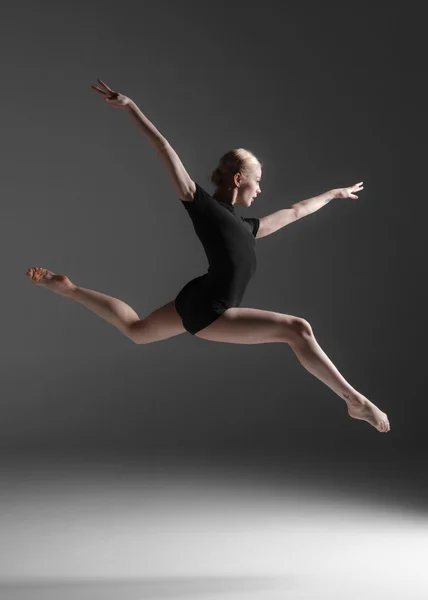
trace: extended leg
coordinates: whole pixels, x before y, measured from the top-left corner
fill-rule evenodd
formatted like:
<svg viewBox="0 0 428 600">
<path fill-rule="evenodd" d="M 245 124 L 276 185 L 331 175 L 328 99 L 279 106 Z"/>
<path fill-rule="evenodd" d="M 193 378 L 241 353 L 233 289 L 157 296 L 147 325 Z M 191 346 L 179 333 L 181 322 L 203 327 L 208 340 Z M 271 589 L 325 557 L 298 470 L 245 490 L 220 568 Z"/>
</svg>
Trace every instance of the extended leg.
<svg viewBox="0 0 428 600">
<path fill-rule="evenodd" d="M 175 310 L 174 303 L 170 302 L 152 313 L 144 319 L 140 319 L 138 315 L 131 307 L 121 300 L 96 291 L 80 287 L 73 284 L 67 276 L 57 275 L 45 269 L 32 268 L 28 270 L 27 274 L 32 281 L 38 285 L 45 287 L 62 296 L 73 300 L 81 304 L 117 328 L 127 337 L 138 344 L 144 344 L 162 340 L 185 332 L 181 319 Z"/>
</svg>

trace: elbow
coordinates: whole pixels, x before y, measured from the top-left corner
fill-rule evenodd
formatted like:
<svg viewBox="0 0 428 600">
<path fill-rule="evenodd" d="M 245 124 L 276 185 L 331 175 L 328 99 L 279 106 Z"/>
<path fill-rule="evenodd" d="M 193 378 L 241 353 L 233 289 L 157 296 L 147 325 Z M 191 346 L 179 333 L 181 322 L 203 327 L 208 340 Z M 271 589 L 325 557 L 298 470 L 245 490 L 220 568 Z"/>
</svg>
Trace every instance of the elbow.
<svg viewBox="0 0 428 600">
<path fill-rule="evenodd" d="M 157 138 L 156 139 L 154 143 L 157 152 L 160 153 L 167 151 L 170 146 L 168 141 L 162 136 L 161 136 Z"/>
<path fill-rule="evenodd" d="M 304 208 L 298 204 L 296 204 L 291 207 L 291 208 L 293 212 L 293 216 L 295 221 L 299 220 L 300 219 L 305 216 L 306 213 Z"/>
</svg>

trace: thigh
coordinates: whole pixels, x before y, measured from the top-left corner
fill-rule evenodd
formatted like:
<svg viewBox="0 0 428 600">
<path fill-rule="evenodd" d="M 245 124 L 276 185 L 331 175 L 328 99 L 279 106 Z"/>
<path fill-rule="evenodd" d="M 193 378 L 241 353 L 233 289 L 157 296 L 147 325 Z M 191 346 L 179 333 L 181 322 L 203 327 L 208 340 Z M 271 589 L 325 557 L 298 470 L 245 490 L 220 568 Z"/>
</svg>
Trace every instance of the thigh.
<svg viewBox="0 0 428 600">
<path fill-rule="evenodd" d="M 145 318 L 137 322 L 131 326 L 132 330 L 132 338 L 138 344 L 150 343 L 167 339 L 183 333 L 186 331 L 183 325 L 182 320 L 176 311 L 174 301 L 172 301 L 157 309 Z"/>
<path fill-rule="evenodd" d="M 231 343 L 252 344 L 275 342 L 291 342 L 295 341 L 306 322 L 301 318 L 281 313 L 251 308 L 234 307 L 226 310 L 216 321 L 194 335 L 206 340 Z"/>
</svg>

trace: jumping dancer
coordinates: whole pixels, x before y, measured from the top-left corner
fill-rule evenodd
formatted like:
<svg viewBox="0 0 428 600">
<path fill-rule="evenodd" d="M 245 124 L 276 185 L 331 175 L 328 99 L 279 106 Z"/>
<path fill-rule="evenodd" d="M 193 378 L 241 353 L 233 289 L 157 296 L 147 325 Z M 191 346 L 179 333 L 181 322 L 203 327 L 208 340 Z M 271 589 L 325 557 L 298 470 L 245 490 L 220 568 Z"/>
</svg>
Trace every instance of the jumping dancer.
<svg viewBox="0 0 428 600">
<path fill-rule="evenodd" d="M 262 164 L 252 153 L 241 148 L 233 150 L 224 155 L 210 178 L 216 189 L 212 196 L 190 178 L 179 157 L 168 142 L 131 99 L 111 89 L 103 81 L 98 80 L 99 85 L 91 87 L 113 108 L 125 110 L 141 129 L 165 166 L 177 194 L 192 220 L 195 231 L 204 247 L 209 265 L 207 273 L 192 280 L 184 286 L 175 299 L 141 319 L 133 309 L 122 301 L 99 292 L 77 286 L 67 277 L 42 268 L 30 268 L 26 273 L 33 282 L 69 299 L 75 300 L 113 325 L 136 344 L 145 344 L 160 341 L 186 332 L 211 341 L 242 344 L 283 342 L 289 344 L 303 366 L 345 401 L 350 416 L 367 422 L 381 432 L 390 431 L 388 416 L 347 382 L 317 343 L 310 324 L 302 318 L 275 312 L 240 307 L 247 286 L 256 269 L 255 240 L 264 237 L 297 220 L 316 211 L 335 198 L 357 198 L 356 193 L 363 189 L 362 182 L 349 187 L 332 190 L 261 218 L 241 218 L 235 212 L 235 205 L 248 207 L 261 192 Z"/>
</svg>

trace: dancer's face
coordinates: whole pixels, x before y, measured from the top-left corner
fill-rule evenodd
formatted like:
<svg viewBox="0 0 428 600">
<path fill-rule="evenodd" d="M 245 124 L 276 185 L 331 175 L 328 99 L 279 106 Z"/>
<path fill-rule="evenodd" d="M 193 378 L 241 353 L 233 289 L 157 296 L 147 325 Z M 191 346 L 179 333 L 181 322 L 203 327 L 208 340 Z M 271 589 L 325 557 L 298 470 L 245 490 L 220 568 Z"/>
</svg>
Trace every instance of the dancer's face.
<svg viewBox="0 0 428 600">
<path fill-rule="evenodd" d="M 262 171 L 260 166 L 257 166 L 247 177 L 240 180 L 240 186 L 238 189 L 238 196 L 236 202 L 237 203 L 248 207 L 252 204 L 257 195 L 261 193 L 260 183 L 262 175 Z"/>
</svg>

